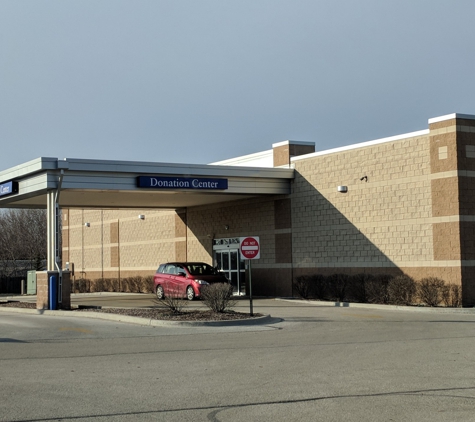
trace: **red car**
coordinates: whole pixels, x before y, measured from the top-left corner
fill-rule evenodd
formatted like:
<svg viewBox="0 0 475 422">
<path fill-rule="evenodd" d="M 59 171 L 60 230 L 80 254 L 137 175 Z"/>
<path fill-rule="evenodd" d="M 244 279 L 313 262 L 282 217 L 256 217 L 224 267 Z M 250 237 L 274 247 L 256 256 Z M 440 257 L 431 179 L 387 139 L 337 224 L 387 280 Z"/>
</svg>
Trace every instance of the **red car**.
<svg viewBox="0 0 475 422">
<path fill-rule="evenodd" d="M 226 277 L 215 268 L 205 263 L 199 262 L 173 262 L 169 263 L 161 264 L 157 270 L 154 277 L 154 287 L 157 299 L 162 299 L 167 296 L 182 297 L 191 300 L 201 297 L 201 290 L 203 286 L 213 283 L 229 283 Z"/>
</svg>

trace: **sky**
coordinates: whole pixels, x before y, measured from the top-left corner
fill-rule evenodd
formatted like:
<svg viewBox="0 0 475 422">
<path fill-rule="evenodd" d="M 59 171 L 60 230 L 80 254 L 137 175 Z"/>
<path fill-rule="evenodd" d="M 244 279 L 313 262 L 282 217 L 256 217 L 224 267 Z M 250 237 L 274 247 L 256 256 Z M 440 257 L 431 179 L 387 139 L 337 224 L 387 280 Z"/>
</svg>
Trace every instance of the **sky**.
<svg viewBox="0 0 475 422">
<path fill-rule="evenodd" d="M 475 114 L 475 0 L 383 0 L 147 0 L 0 0 L 0 171 L 39 157 L 108 159 L 203 164 L 271 149 L 273 144 L 285 140 L 314 141 L 318 151 L 426 129 L 430 118 L 453 113 Z"/>
</svg>

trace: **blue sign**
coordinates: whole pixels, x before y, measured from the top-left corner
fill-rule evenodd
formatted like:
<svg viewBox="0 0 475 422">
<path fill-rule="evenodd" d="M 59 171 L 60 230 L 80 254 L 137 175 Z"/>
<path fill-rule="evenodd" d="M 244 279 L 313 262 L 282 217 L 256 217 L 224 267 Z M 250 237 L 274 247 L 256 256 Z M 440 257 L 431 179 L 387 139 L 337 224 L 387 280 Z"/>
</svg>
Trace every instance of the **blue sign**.
<svg viewBox="0 0 475 422">
<path fill-rule="evenodd" d="M 137 179 L 137 186 L 145 188 L 165 189 L 182 190 L 224 190 L 228 189 L 228 179 L 196 178 L 174 177 L 148 176 L 139 176 Z"/>
<path fill-rule="evenodd" d="M 18 193 L 18 182 L 10 181 L 0 184 L 0 197 L 1 197 L 7 196 L 15 193 Z"/>
</svg>

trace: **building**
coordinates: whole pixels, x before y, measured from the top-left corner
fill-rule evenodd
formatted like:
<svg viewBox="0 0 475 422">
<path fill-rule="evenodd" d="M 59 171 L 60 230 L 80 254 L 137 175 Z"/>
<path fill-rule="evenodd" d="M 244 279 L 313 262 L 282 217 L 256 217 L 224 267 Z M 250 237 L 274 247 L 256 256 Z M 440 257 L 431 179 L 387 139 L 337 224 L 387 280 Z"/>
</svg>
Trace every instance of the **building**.
<svg viewBox="0 0 475 422">
<path fill-rule="evenodd" d="M 415 132 L 315 153 L 314 143 L 289 141 L 274 144 L 272 150 L 215 163 L 209 166 L 277 167 L 294 168 L 294 177 L 288 194 L 266 195 L 173 209 L 63 209 L 63 262 L 74 262 L 76 274 L 86 278 L 109 278 L 153 274 L 159 263 L 169 261 L 204 261 L 218 265 L 231 276 L 238 290 L 244 291 L 244 266 L 238 255 L 238 237 L 249 235 L 260 236 L 262 258 L 252 263 L 254 294 L 272 296 L 292 296 L 292 280 L 299 275 L 316 273 L 329 274 L 337 272 L 407 274 L 417 279 L 435 275 L 450 283 L 463 285 L 463 305 L 475 305 L 475 194 L 475 115 L 452 114 L 429 120 L 427 129 Z"/>
<path fill-rule="evenodd" d="M 269 150 L 208 165 L 197 165 L 73 159 L 40 158 L 0 173 L 0 207 L 46 207 L 48 211 L 48 274 L 41 278 L 44 289 L 39 307 L 47 301 L 47 275 L 56 271 L 61 276 L 60 262 L 75 268 L 75 276 L 89 279 L 122 278 L 134 275 L 152 275 L 160 263 L 168 261 L 203 261 L 220 266 L 232 280 L 236 291 L 242 293 L 246 290 L 245 268 L 238 254 L 239 237 L 259 235 L 261 247 L 260 259 L 252 262 L 253 293 L 266 296 L 289 296 L 293 294 L 292 282 L 298 275 L 346 273 L 406 274 L 417 279 L 434 275 L 462 288 L 464 306 L 475 306 L 475 178 L 475 115 L 452 114 L 428 120 L 428 128 L 415 132 L 324 151 L 315 151 L 314 143 L 290 141 L 279 142 Z M 62 262 L 57 240 L 58 209 L 62 209 Z"/>
</svg>

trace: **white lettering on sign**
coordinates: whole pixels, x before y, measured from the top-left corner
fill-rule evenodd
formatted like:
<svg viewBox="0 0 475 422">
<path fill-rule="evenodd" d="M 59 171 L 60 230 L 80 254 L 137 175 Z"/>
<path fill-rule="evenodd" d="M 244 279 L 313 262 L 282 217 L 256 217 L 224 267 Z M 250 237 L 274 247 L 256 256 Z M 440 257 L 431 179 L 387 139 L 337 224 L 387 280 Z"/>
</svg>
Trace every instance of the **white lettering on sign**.
<svg viewBox="0 0 475 422">
<path fill-rule="evenodd" d="M 218 189 L 218 181 L 208 181 L 204 180 L 196 179 L 191 180 L 191 185 L 189 180 L 182 180 L 178 179 L 174 180 L 160 180 L 151 176 L 150 181 L 150 187 L 156 187 L 161 188 L 159 187 L 174 188 L 183 188 L 206 189 Z"/>
<path fill-rule="evenodd" d="M 198 179 L 194 179 L 192 182 L 192 186 L 195 188 L 217 188 L 218 184 L 218 182 L 204 181 L 199 181 Z"/>
<path fill-rule="evenodd" d="M 248 236 L 240 239 L 240 249 L 241 255 L 243 259 L 258 259 L 260 256 L 260 246 L 258 237 L 254 237 Z"/>
<path fill-rule="evenodd" d="M 10 193 L 10 187 L 8 186 L 1 186 L 0 194 L 3 194 Z"/>
<path fill-rule="evenodd" d="M 174 187 L 185 188 L 189 188 L 190 186 L 188 181 L 183 181 L 178 179 L 174 180 L 158 180 L 155 178 L 151 178 L 150 181 L 150 186 L 153 187 Z"/>
</svg>

